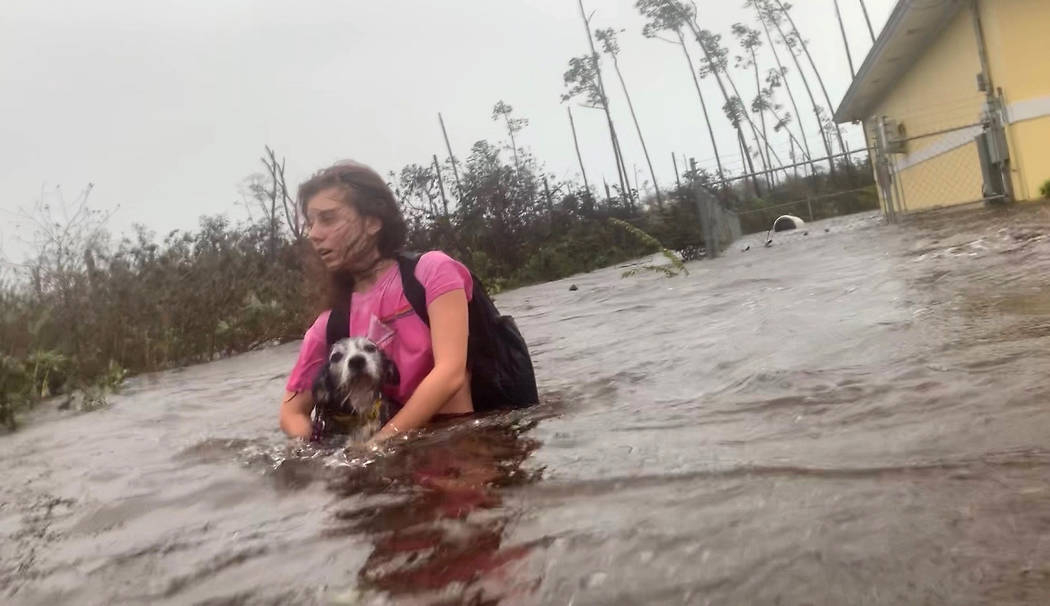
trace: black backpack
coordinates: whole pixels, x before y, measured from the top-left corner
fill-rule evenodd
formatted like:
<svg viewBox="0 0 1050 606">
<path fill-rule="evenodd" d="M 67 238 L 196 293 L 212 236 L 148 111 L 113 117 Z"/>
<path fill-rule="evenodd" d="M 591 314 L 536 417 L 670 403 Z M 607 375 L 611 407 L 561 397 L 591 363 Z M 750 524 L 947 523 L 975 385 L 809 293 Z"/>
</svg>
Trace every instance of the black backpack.
<svg viewBox="0 0 1050 606">
<path fill-rule="evenodd" d="M 479 279 L 471 272 L 473 282 L 472 299 L 468 302 L 469 326 L 467 364 L 471 374 L 471 389 L 475 411 L 480 412 L 509 408 L 522 408 L 538 403 L 538 395 L 534 372 L 527 346 L 512 317 L 501 315 L 487 294 Z M 429 328 L 425 289 L 414 274 L 421 253 L 400 253 L 397 258 L 405 296 L 416 313 Z M 328 348 L 338 341 L 349 336 L 349 300 L 345 305 L 331 310 L 326 330 Z"/>
</svg>

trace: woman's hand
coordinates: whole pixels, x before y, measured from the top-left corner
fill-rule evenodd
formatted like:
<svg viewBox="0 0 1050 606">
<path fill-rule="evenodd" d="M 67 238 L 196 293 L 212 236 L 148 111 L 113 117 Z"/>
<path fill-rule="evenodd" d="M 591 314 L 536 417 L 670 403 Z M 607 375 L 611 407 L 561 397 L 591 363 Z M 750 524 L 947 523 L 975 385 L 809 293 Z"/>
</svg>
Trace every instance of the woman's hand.
<svg viewBox="0 0 1050 606">
<path fill-rule="evenodd" d="M 280 409 L 280 427 L 287 435 L 308 440 L 312 437 L 312 428 L 311 415 L 314 405 L 312 394 L 308 391 L 300 392 L 285 392 Z"/>
</svg>

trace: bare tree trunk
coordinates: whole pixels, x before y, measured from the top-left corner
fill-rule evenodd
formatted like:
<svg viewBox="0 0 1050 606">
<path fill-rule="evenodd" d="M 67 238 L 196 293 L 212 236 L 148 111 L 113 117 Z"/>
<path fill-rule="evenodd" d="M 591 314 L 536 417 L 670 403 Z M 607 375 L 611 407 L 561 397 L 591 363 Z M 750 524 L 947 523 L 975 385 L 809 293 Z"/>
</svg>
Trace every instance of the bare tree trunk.
<svg viewBox="0 0 1050 606">
<path fill-rule="evenodd" d="M 791 162 L 793 166 L 795 179 L 798 179 L 798 169 L 795 151 L 795 143 L 793 137 L 790 141 L 790 156 Z"/>
<path fill-rule="evenodd" d="M 828 159 L 830 171 L 833 175 L 836 170 L 832 157 L 833 153 L 827 139 L 824 135 L 824 130 L 823 123 L 820 116 L 819 107 L 808 80 L 803 71 L 797 56 L 793 50 L 787 36 L 784 32 L 777 18 L 770 18 L 776 28 L 781 39 L 785 45 L 791 56 L 811 102 L 822 141 L 824 144 Z"/>
<path fill-rule="evenodd" d="M 772 166 L 767 163 L 767 159 L 763 152 L 763 143 L 760 139 L 760 135 L 756 126 L 748 117 L 748 121 L 755 147 L 754 152 L 757 156 L 759 160 L 763 174 L 762 178 L 766 183 L 767 188 L 771 187 L 769 180 L 769 176 Z M 746 115 L 749 111 L 741 98 L 737 95 L 736 99 L 740 102 L 742 113 Z"/>
<path fill-rule="evenodd" d="M 751 178 L 752 183 L 756 197 L 761 197 L 761 190 L 758 179 L 749 150 L 741 130 L 737 128 L 738 141 L 738 145 L 744 162 L 743 167 Z"/>
<path fill-rule="evenodd" d="M 439 121 L 451 164 L 457 188 L 460 198 L 462 198 L 463 193 L 457 166 L 457 162 L 452 150 L 443 118 L 440 112 L 438 113 Z"/>
<path fill-rule="evenodd" d="M 749 168 L 748 172 L 753 174 L 755 172 L 750 152 L 745 140 L 739 120 L 734 120 L 733 125 L 737 132 L 738 136 L 738 142 L 743 148 L 742 153 Z M 708 62 L 708 65 L 715 65 L 710 54 L 703 42 L 700 30 L 693 24 L 689 24 L 692 31 Z M 725 101 L 727 105 L 731 102 L 731 98 L 726 88 L 721 76 L 720 71 L 712 68 L 711 72 L 714 76 Z M 755 181 L 756 195 L 761 195 L 758 191 L 759 187 L 757 181 L 757 176 Z M 754 127 L 745 111 L 744 116 L 754 130 Z M 738 93 L 735 98 L 740 100 Z"/>
<path fill-rule="evenodd" d="M 727 72 L 712 68 L 711 73 L 713 74 L 727 104 L 731 103 L 731 98 L 721 75 L 725 74 L 726 78 L 733 90 L 734 96 L 737 100 L 741 99 L 738 91 L 732 79 Z M 690 20 L 684 20 L 692 32 L 702 50 L 709 65 L 713 66 L 717 65 L 713 60 L 704 41 L 703 32 L 694 18 Z M 759 137 L 758 130 L 745 108 L 743 115 L 749 126 L 757 143 Z M 734 125 L 737 130 L 742 131 L 738 120 Z M 750 163 L 750 155 L 748 152 L 748 160 Z M 672 4 L 671 6 L 678 8 L 677 5 Z M 743 139 L 743 134 L 741 133 L 741 139 Z M 776 162 L 780 162 L 779 157 Z"/>
<path fill-rule="evenodd" d="M 614 150 L 623 169 L 622 178 L 624 183 L 626 183 L 627 189 L 621 193 L 626 196 L 625 201 L 626 207 L 633 211 L 634 207 L 634 195 L 633 195 L 629 176 L 626 170 L 626 164 L 623 157 L 618 137 L 614 137 Z M 613 130 L 614 136 L 615 134 L 615 130 Z"/>
<path fill-rule="evenodd" d="M 838 0 L 833 0 L 836 16 L 839 26 L 849 66 L 851 74 L 851 77 L 856 77 L 856 71 L 854 67 L 852 56 L 841 13 Z"/>
<path fill-rule="evenodd" d="M 865 0 L 860 0 L 860 3 L 865 20 L 873 43 L 876 42 L 876 38 L 869 15 L 866 7 Z"/>
<path fill-rule="evenodd" d="M 756 4 L 755 7 L 758 15 L 758 19 L 762 26 L 768 43 L 773 55 L 796 117 L 799 125 L 799 133 L 801 137 L 801 148 L 804 149 L 807 159 L 812 161 L 812 155 L 801 120 L 802 116 L 800 112 L 794 95 L 787 77 L 787 72 L 776 49 L 767 24 L 762 15 L 760 7 Z M 811 164 L 811 172 L 815 172 L 815 166 Z"/>
<path fill-rule="evenodd" d="M 574 145 L 585 187 L 589 195 L 590 193 L 589 184 L 582 159 L 578 142 L 577 133 L 575 127 L 573 116 L 571 111 L 571 107 L 567 107 L 571 129 L 573 137 Z"/>
<path fill-rule="evenodd" d="M 446 196 L 439 162 L 435 153 L 433 159 L 434 167 L 439 187 L 439 190 L 443 206 L 444 217 L 448 219 L 449 213 L 448 201 Z"/>
<path fill-rule="evenodd" d="M 784 130 L 789 135 L 789 140 L 799 147 L 799 151 L 801 152 L 803 148 L 802 144 L 797 140 L 795 136 L 785 124 Z M 778 112 L 774 109 L 770 108 L 770 112 L 777 121 L 777 123 L 784 123 L 786 124 Z M 810 159 L 806 156 L 805 160 L 807 161 Z M 796 163 L 793 159 L 792 164 Z M 784 170 L 785 174 L 786 174 L 786 169 Z"/>
<path fill-rule="evenodd" d="M 519 174 L 521 170 L 514 132 L 508 113 L 503 113 L 504 117 L 510 139 L 515 166 L 516 170 Z"/>
<path fill-rule="evenodd" d="M 675 30 L 684 54 L 695 86 L 699 97 L 704 118 L 715 157 L 718 173 L 723 185 L 726 185 L 726 177 L 711 123 L 704 96 L 703 95 L 695 67 L 686 46 L 684 36 L 679 30 Z"/>
<path fill-rule="evenodd" d="M 785 15 L 794 32 L 795 36 L 802 48 L 813 71 L 816 76 L 826 102 L 829 112 L 833 112 L 834 108 L 821 75 L 814 61 L 806 43 L 802 37 L 790 13 L 781 0 L 775 0 L 780 9 Z M 834 124 L 834 128 L 841 151 L 845 151 L 846 148 L 842 134 L 841 129 L 838 124 Z M 852 168 L 852 160 L 847 156 L 846 161 L 847 167 Z"/>
<path fill-rule="evenodd" d="M 614 151 L 618 159 L 622 174 L 623 183 L 627 184 L 627 190 L 623 194 L 627 196 L 626 202 L 629 207 L 633 206 L 633 201 L 629 179 L 621 145 L 615 131 L 615 127 L 613 127 L 613 132 L 615 139 Z"/>
<path fill-rule="evenodd" d="M 763 101 L 759 106 L 759 114 L 762 137 L 765 142 L 765 155 L 767 167 L 772 167 L 772 162 L 771 158 L 772 150 L 768 138 L 767 124 L 765 115 L 764 102 L 757 60 L 757 55 L 752 47 L 750 51 L 755 79 L 757 96 L 756 100 Z M 772 188 L 775 184 L 775 173 L 771 171 L 767 175 L 767 183 Z"/>
<path fill-rule="evenodd" d="M 715 65 L 702 36 L 703 31 L 697 20 L 698 11 L 694 2 L 694 14 L 692 19 L 683 19 L 692 31 L 699 45 L 704 53 L 709 65 Z M 761 156 L 762 143 L 758 141 L 760 135 L 758 129 L 750 117 L 745 106 L 743 115 L 748 124 Z M 742 102 L 742 98 L 738 90 L 732 77 L 727 70 L 723 69 L 722 71 L 733 92 L 735 97 Z M 718 71 L 713 69 L 712 72 L 715 76 L 720 88 L 728 103 L 729 99 Z M 783 163 L 774 151 L 773 157 L 779 165 Z M 772 166 L 767 166 L 768 171 L 772 169 Z M 763 165 L 765 161 L 763 157 Z"/>
<path fill-rule="evenodd" d="M 270 175 L 273 184 L 272 195 L 274 205 L 276 205 L 276 200 L 280 198 L 287 226 L 297 242 L 302 239 L 304 230 L 301 219 L 301 212 L 298 206 L 288 193 L 285 175 L 285 161 L 283 157 L 278 163 L 275 152 L 271 147 L 265 146 L 266 155 L 262 160 Z M 276 208 L 273 213 L 276 214 Z"/>
<path fill-rule="evenodd" d="M 626 182 L 626 167 L 624 166 L 619 144 L 610 111 L 608 97 L 605 90 L 599 63 L 599 56 L 595 48 L 588 18 L 585 11 L 582 0 L 578 0 L 579 12 L 584 23 L 591 54 L 591 60 L 593 61 L 604 112 L 605 112 L 616 161 L 618 176 L 623 195 L 629 196 L 629 191 Z"/>
<path fill-rule="evenodd" d="M 650 173 L 657 198 L 658 205 L 661 209 L 663 205 L 662 196 L 658 182 L 642 132 L 639 125 L 635 110 L 619 65 L 616 55 L 611 55 L 614 67 L 624 93 L 640 142 Z"/>
</svg>

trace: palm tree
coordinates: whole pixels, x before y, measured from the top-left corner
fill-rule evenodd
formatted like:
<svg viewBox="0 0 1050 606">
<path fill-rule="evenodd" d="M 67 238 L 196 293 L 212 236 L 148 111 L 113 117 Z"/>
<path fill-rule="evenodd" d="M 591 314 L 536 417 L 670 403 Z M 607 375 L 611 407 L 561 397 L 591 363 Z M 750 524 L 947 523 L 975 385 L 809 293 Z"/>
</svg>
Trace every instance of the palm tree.
<svg viewBox="0 0 1050 606">
<path fill-rule="evenodd" d="M 605 53 L 611 57 L 615 71 L 621 84 L 640 142 L 650 173 L 657 198 L 658 205 L 662 208 L 663 204 L 662 196 L 645 141 L 637 119 L 636 113 L 618 62 L 618 57 L 620 50 L 614 30 L 610 28 L 595 31 L 595 36 L 601 44 Z"/>
</svg>

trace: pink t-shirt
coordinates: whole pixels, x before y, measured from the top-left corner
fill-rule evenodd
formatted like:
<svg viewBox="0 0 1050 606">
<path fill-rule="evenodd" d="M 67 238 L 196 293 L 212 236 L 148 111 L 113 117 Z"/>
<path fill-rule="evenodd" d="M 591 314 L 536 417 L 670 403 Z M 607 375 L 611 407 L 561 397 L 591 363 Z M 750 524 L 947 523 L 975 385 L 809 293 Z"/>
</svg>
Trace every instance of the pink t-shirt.
<svg viewBox="0 0 1050 606">
<path fill-rule="evenodd" d="M 352 294 L 350 309 L 350 335 L 367 337 L 376 343 L 390 359 L 396 363 L 400 376 L 400 383 L 396 388 L 387 387 L 388 396 L 403 404 L 414 392 L 422 380 L 433 368 L 434 362 L 429 328 L 415 313 L 403 293 L 399 265 L 395 264 L 381 275 L 368 292 Z M 421 256 L 415 269 L 415 276 L 425 288 L 427 307 L 435 299 L 453 290 L 464 290 L 468 300 L 472 297 L 472 279 L 466 267 L 441 251 L 430 251 Z M 305 334 L 298 359 L 285 386 L 289 392 L 309 391 L 322 365 L 327 359 L 326 327 L 330 312 L 324 311 Z"/>
</svg>

